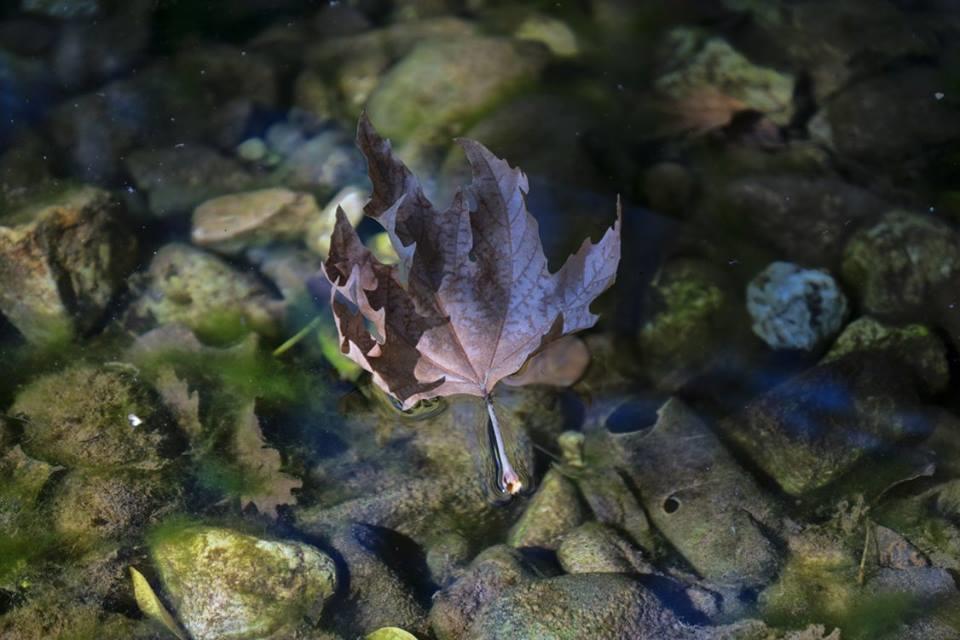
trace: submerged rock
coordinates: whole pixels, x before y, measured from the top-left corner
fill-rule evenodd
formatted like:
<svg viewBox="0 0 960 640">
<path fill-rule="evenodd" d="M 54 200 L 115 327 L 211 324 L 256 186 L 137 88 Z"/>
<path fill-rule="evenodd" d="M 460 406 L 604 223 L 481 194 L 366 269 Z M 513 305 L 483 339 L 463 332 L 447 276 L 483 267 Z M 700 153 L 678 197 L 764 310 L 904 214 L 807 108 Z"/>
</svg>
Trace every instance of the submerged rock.
<svg viewBox="0 0 960 640">
<path fill-rule="evenodd" d="M 806 269 L 794 264 L 785 262 L 774 262 L 752 279 L 747 288 L 747 308 L 753 321 L 753 332 L 773 349 L 800 349 L 809 351 L 818 347 L 839 332 L 847 312 L 847 300 L 833 278 L 826 271 Z"/>
<path fill-rule="evenodd" d="M 423 569 L 424 559 L 419 549 L 407 539 L 386 529 L 358 524 L 347 524 L 339 527 L 329 538 L 329 543 L 342 563 L 342 581 L 346 592 L 325 616 L 325 626 L 329 626 L 346 637 L 355 637 L 367 634 L 386 626 L 397 626 L 418 635 L 426 634 L 429 602 Z"/>
<path fill-rule="evenodd" d="M 854 290 L 861 306 L 866 312 L 883 317 L 913 317 L 922 318 L 929 315 L 938 290 L 951 283 L 951 279 L 960 273 L 960 238 L 950 226 L 934 217 L 901 210 L 888 211 L 874 224 L 860 230 L 851 237 L 844 251 L 842 273 L 844 279 Z"/>
<path fill-rule="evenodd" d="M 147 194 L 149 211 L 155 216 L 161 217 L 188 212 L 205 201 L 220 195 L 246 190 L 255 186 L 255 178 L 236 160 L 223 155 L 211 148 L 200 145 L 192 144 L 159 149 L 142 149 L 132 152 L 126 160 L 126 164 L 136 186 Z"/>
<path fill-rule="evenodd" d="M 162 477 L 141 472 L 115 471 L 100 473 L 85 471 L 71 471 L 59 480 L 51 499 L 50 514 L 53 526 L 57 533 L 72 544 L 83 548 L 105 539 L 119 539 L 124 536 L 141 531 L 150 523 L 153 515 L 163 507 L 168 506 L 173 493 L 169 487 L 168 480 Z"/>
<path fill-rule="evenodd" d="M 133 302 L 128 310 L 127 323 L 144 330 L 160 325 L 179 323 L 186 325 L 200 337 L 220 342 L 228 342 L 252 331 L 268 335 L 276 333 L 279 311 L 275 301 L 261 283 L 253 276 L 239 271 L 219 257 L 185 244 L 172 243 L 160 248 L 151 262 L 141 296 Z"/>
<path fill-rule="evenodd" d="M 571 574 L 580 573 L 632 573 L 636 574 L 653 573 L 654 568 L 639 549 L 626 540 L 612 527 L 596 522 L 589 522 L 567 533 L 563 536 L 557 549 L 558 560 L 564 571 Z"/>
<path fill-rule="evenodd" d="M 867 163 L 887 163 L 921 155 L 932 146 L 957 141 L 960 137 L 960 121 L 955 97 L 941 100 L 936 99 L 935 94 L 943 91 L 945 84 L 944 74 L 935 68 L 925 67 L 906 67 L 857 82 L 832 97 L 809 125 L 814 136 L 833 147 L 841 156 Z"/>
<path fill-rule="evenodd" d="M 734 111 L 750 109 L 761 112 L 778 124 L 783 125 L 789 122 L 793 112 L 794 79 L 791 75 L 756 65 L 751 62 L 722 38 L 716 37 L 709 38 L 694 29 L 676 28 L 668 33 L 662 46 L 663 70 L 654 83 L 657 90 L 680 104 L 689 104 L 688 109 L 698 109 L 696 102 L 704 99 L 708 92 L 722 96 L 736 105 Z"/>
<path fill-rule="evenodd" d="M 67 190 L 0 218 L 0 283 L 0 310 L 29 341 L 40 343 L 61 340 L 92 329 L 102 318 L 105 310 L 133 267 L 136 242 L 118 218 L 118 206 L 108 193 L 88 186 Z"/>
<path fill-rule="evenodd" d="M 881 353 L 859 352 L 811 368 L 752 401 L 740 412 L 721 421 L 718 426 L 725 435 L 740 447 L 789 494 L 798 495 L 823 487 L 849 470 L 864 457 L 881 451 L 905 438 L 926 436 L 933 430 L 934 417 L 919 401 L 915 384 L 902 378 L 902 369 Z"/>
<path fill-rule="evenodd" d="M 510 545 L 516 547 L 539 547 L 551 549 L 555 548 L 561 536 L 581 523 L 584 517 L 575 484 L 554 468 L 547 473 L 520 518 L 510 530 L 507 540 Z"/>
<path fill-rule="evenodd" d="M 206 201 L 193 211 L 191 238 L 193 243 L 225 254 L 235 254 L 249 248 L 276 242 L 292 242 L 300 239 L 309 220 L 320 215 L 315 199 L 309 193 L 301 193 L 282 188 L 271 188 L 222 196 Z"/>
<path fill-rule="evenodd" d="M 692 259 L 677 259 L 664 264 L 652 283 L 650 312 L 639 329 L 638 340 L 641 351 L 640 358 L 650 380 L 657 388 L 670 391 L 680 388 L 687 382 L 708 370 L 728 353 L 723 344 L 736 334 L 736 326 L 746 319 L 732 292 L 725 276 L 712 264 Z"/>
<path fill-rule="evenodd" d="M 155 392 L 130 375 L 113 369 L 80 364 L 36 379 L 19 392 L 9 412 L 24 419 L 23 447 L 29 454 L 45 461 L 70 467 L 98 469 L 124 467 L 157 468 L 180 450 L 173 418 L 167 413 Z"/>
<path fill-rule="evenodd" d="M 544 61 L 535 48 L 528 51 L 510 40 L 477 36 L 454 39 L 440 39 L 421 42 L 385 75 L 369 99 L 368 114 L 383 136 L 406 141 L 414 138 L 421 142 L 436 143 L 463 132 L 469 122 L 515 91 L 534 81 Z"/>
<path fill-rule="evenodd" d="M 562 638 L 585 637 L 601 639 L 660 638 L 692 639 L 699 637 L 697 630 L 684 624 L 662 604 L 658 598 L 635 580 L 625 576 L 606 573 L 587 573 L 537 580 L 507 590 L 477 614 L 464 637 L 479 640 L 492 640 L 508 636 L 512 638 Z"/>
<path fill-rule="evenodd" d="M 302 616 L 318 616 L 325 601 L 334 593 L 337 583 L 334 562 L 324 553 L 304 543 L 262 539 L 227 529 L 201 526 L 191 526 L 155 534 L 150 546 L 151 557 L 179 620 L 196 640 L 252 640 L 267 637 L 283 628 L 299 625 Z"/>
<path fill-rule="evenodd" d="M 870 191 L 829 176 L 806 177 L 797 167 L 794 174 L 756 175 L 723 179 L 706 193 L 707 199 L 700 213 L 701 222 L 709 228 L 732 229 L 744 239 L 754 238 L 776 250 L 778 257 L 803 264 L 833 268 L 839 264 L 845 241 L 859 225 L 884 211 L 884 202 Z"/>
<path fill-rule="evenodd" d="M 781 562 L 776 540 L 769 535 L 780 527 L 778 506 L 734 460 L 707 426 L 679 400 L 673 398 L 661 407 L 655 425 L 637 425 L 637 431 L 610 435 L 611 443 L 621 457 L 621 464 L 637 489 L 649 517 L 660 532 L 701 575 L 714 582 L 731 585 L 765 585 L 776 573 Z"/>
<path fill-rule="evenodd" d="M 440 640 L 454 640 L 471 637 L 466 633 L 480 612 L 510 587 L 529 583 L 539 576 L 536 570 L 527 562 L 518 550 L 502 545 L 489 548 L 478 555 L 459 579 L 436 594 L 430 613 L 431 629 Z"/>
<path fill-rule="evenodd" d="M 868 316 L 864 316 L 850 323 L 836 340 L 822 361 L 826 363 L 839 359 L 849 354 L 867 351 L 878 351 L 909 367 L 917 380 L 922 381 L 925 393 L 933 395 L 945 390 L 950 380 L 950 375 L 946 345 L 928 326 L 917 324 L 899 326 L 886 324 Z"/>
</svg>

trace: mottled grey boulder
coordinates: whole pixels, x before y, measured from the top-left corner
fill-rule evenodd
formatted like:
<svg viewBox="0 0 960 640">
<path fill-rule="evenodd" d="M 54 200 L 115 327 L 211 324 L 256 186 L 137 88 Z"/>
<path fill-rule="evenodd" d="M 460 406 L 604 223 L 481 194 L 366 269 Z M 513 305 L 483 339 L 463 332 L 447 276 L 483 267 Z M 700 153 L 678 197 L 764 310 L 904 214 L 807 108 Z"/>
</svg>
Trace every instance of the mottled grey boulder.
<svg viewBox="0 0 960 640">
<path fill-rule="evenodd" d="M 813 350 L 838 333 L 841 328 L 847 312 L 847 299 L 831 275 L 823 270 L 805 269 L 795 264 L 784 262 L 773 262 L 750 281 L 747 288 L 746 299 L 747 308 L 753 322 L 753 332 L 773 349 L 784 349 Z"/>
<path fill-rule="evenodd" d="M 703 577 L 720 584 L 743 585 L 765 584 L 777 573 L 781 560 L 777 542 L 770 534 L 780 529 L 779 506 L 729 454 L 716 436 L 696 414 L 675 397 L 660 407 L 655 425 L 629 433 L 610 434 L 611 445 L 616 447 L 621 465 L 637 490 L 652 522 L 663 535 Z"/>
</svg>

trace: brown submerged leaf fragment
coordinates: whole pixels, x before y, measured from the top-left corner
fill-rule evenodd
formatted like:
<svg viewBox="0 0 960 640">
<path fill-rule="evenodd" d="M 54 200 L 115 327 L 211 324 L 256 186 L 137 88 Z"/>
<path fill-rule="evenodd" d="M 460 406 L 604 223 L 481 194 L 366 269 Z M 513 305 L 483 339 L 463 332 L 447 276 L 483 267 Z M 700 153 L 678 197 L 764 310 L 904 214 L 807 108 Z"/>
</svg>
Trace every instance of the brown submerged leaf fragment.
<svg viewBox="0 0 960 640">
<path fill-rule="evenodd" d="M 241 507 L 243 508 L 252 503 L 260 513 L 276 517 L 278 506 L 297 503 L 291 491 L 302 487 L 301 480 L 280 470 L 282 465 L 280 453 L 266 443 L 252 401 L 239 412 L 234 433 L 233 450 L 236 461 L 240 465 L 251 488 L 241 496 Z"/>
<path fill-rule="evenodd" d="M 419 400 L 462 393 L 487 398 L 498 382 L 520 370 L 530 357 L 558 338 L 593 325 L 598 318 L 588 310 L 590 303 L 614 282 L 620 255 L 620 215 L 596 245 L 588 239 L 557 273 L 549 273 L 536 221 L 526 209 L 527 177 L 477 142 L 460 139 L 473 173 L 473 183 L 458 190 L 449 209 L 440 212 L 426 197 L 416 177 L 392 154 L 389 142 L 379 136 L 365 115 L 360 118 L 357 143 L 367 159 L 373 192 L 364 212 L 384 226 L 401 261 L 390 267 L 377 261 L 361 242 L 344 215 L 339 214 L 324 272 L 332 285 L 332 306 L 344 353 L 373 375 L 374 382 L 409 408 Z"/>
</svg>

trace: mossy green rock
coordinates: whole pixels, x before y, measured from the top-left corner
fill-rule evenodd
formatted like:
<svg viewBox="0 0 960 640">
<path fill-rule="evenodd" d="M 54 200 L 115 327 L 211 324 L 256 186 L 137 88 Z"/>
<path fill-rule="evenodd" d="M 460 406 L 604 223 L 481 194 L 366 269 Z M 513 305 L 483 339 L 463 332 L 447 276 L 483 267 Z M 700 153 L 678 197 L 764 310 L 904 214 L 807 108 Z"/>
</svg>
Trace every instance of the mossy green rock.
<svg viewBox="0 0 960 640">
<path fill-rule="evenodd" d="M 861 306 L 868 313 L 889 317 L 921 316 L 927 313 L 938 289 L 948 284 L 960 271 L 960 239 L 950 226 L 934 217 L 895 209 L 887 213 L 874 224 L 859 231 L 850 239 L 844 252 L 842 268 L 843 279 L 855 290 Z"/>
<path fill-rule="evenodd" d="M 645 559 L 642 552 L 634 546 L 612 527 L 598 522 L 589 522 L 563 535 L 557 550 L 558 561 L 567 573 L 651 573 L 655 571 L 651 564 Z"/>
<path fill-rule="evenodd" d="M 561 536 L 581 523 L 584 517 L 576 485 L 556 469 L 550 469 L 520 518 L 511 529 L 508 535 L 508 544 L 515 547 L 538 547 L 552 549 L 556 547 Z"/>
<path fill-rule="evenodd" d="M 127 373 L 103 367 L 79 365 L 33 380 L 16 398 L 9 412 L 24 419 L 23 449 L 31 456 L 52 463 L 78 468 L 135 467 L 148 469 L 162 466 L 167 458 L 179 452 L 180 446 L 176 438 L 172 417 L 167 413 L 153 390 Z M 132 415 L 140 422 L 134 427 Z"/>
<path fill-rule="evenodd" d="M 90 187 L 77 187 L 44 197 L 20 210 L 4 216 L 0 227 L 0 310 L 30 342 L 47 343 L 60 341 L 93 327 L 101 318 L 107 306 L 133 266 L 136 242 L 115 216 L 118 206 L 107 192 Z"/>
<path fill-rule="evenodd" d="M 60 480 L 54 492 L 50 508 L 52 524 L 57 533 L 75 545 L 83 547 L 107 538 L 117 538 L 137 531 L 147 524 L 155 512 L 165 505 L 172 494 L 161 474 L 139 472 L 117 471 L 101 474 L 85 471 L 71 471 Z"/>
<path fill-rule="evenodd" d="M 158 533 L 150 545 L 151 556 L 178 618 L 195 640 L 251 640 L 269 637 L 291 623 L 300 623 L 302 615 L 316 615 L 337 587 L 334 561 L 318 550 L 304 543 L 266 540 L 227 529 L 196 525 Z"/>
<path fill-rule="evenodd" d="M 464 131 L 469 124 L 501 100 L 535 79 L 545 59 L 537 45 L 529 52 L 523 50 L 523 45 L 506 39 L 483 37 L 428 40 L 419 44 L 387 73 L 371 96 L 368 106 L 369 116 L 384 136 L 406 141 L 414 138 L 423 142 L 446 142 L 448 138 Z"/>
<path fill-rule="evenodd" d="M 822 361 L 829 362 L 840 358 L 850 353 L 864 351 L 882 351 L 908 366 L 923 384 L 926 392 L 933 394 L 941 392 L 947 388 L 950 378 L 946 347 L 941 339 L 929 328 L 920 324 L 911 324 L 903 326 L 888 325 L 868 316 L 863 316 L 847 326 Z"/>
<path fill-rule="evenodd" d="M 651 312 L 641 326 L 638 337 L 642 361 L 650 379 L 660 389 L 675 390 L 692 378 L 708 369 L 721 354 L 717 346 L 729 340 L 728 326 L 734 323 L 736 312 L 728 284 L 713 265 L 692 259 L 678 259 L 664 265 L 653 283 L 651 293 Z M 744 325 L 749 321 L 742 317 Z"/>
<path fill-rule="evenodd" d="M 217 256 L 182 243 L 171 243 L 160 249 L 153 258 L 147 275 L 148 282 L 142 295 L 129 309 L 127 322 L 136 329 L 150 329 L 157 325 L 180 323 L 187 326 L 203 339 L 218 343 L 227 343 L 243 336 L 252 331 L 267 335 L 276 333 L 279 309 L 264 286 L 250 274 L 239 271 Z"/>
</svg>

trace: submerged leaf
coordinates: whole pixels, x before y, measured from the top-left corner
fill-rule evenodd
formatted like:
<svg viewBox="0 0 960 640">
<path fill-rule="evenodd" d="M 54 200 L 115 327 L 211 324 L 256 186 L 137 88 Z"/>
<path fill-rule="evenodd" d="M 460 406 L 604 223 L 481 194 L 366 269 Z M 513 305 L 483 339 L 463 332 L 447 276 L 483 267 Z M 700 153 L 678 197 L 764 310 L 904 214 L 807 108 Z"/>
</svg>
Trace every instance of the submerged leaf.
<svg viewBox="0 0 960 640">
<path fill-rule="evenodd" d="M 189 439 L 192 448 L 196 448 L 203 431 L 199 416 L 199 397 L 197 392 L 190 392 L 187 382 L 178 377 L 172 366 L 164 365 L 160 369 L 155 383 L 155 387 L 168 407 L 173 413 L 179 427 Z"/>
<path fill-rule="evenodd" d="M 536 221 L 526 209 L 527 177 L 473 140 L 460 140 L 473 171 L 473 183 L 459 190 L 448 210 L 439 212 L 426 197 L 416 177 L 392 153 L 388 142 L 380 138 L 364 115 L 359 124 L 358 143 L 366 157 L 374 192 L 364 210 L 387 230 L 400 264 L 388 266 L 380 263 L 362 243 L 344 214 L 339 214 L 324 272 L 332 284 L 331 300 L 344 354 L 372 373 L 374 382 L 409 408 L 422 399 L 463 393 L 487 398 L 499 380 L 518 372 L 532 355 L 559 337 L 591 326 L 598 320 L 588 307 L 614 281 L 620 255 L 620 217 L 596 245 L 587 240 L 556 274 L 549 273 Z"/>
<path fill-rule="evenodd" d="M 187 637 L 177 622 L 162 603 L 145 577 L 135 568 L 131 566 L 129 569 L 132 581 L 135 599 L 139 608 L 143 614 L 161 624 L 180 640 L 187 640 Z"/>
<path fill-rule="evenodd" d="M 242 508 L 252 503 L 260 513 L 277 516 L 277 506 L 288 504 L 295 504 L 296 500 L 292 493 L 292 489 L 299 489 L 302 485 L 302 480 L 281 471 L 282 460 L 279 452 L 266 443 L 254 410 L 254 403 L 250 402 L 240 410 L 233 435 L 233 451 L 236 461 L 242 469 L 245 489 L 241 497 Z"/>
</svg>

